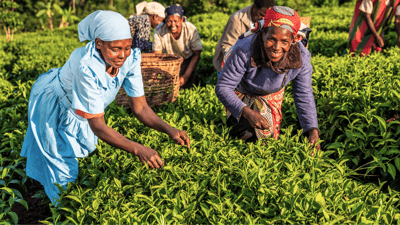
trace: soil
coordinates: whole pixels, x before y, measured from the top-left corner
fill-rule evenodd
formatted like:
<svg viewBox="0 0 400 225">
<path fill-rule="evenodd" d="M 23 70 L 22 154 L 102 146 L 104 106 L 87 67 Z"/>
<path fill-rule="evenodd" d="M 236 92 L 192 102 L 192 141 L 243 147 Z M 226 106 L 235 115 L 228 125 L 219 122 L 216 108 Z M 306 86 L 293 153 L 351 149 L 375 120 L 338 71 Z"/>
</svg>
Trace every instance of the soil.
<svg viewBox="0 0 400 225">
<path fill-rule="evenodd" d="M 18 190 L 23 194 L 23 199 L 27 202 L 28 206 L 28 212 L 22 204 L 15 202 L 13 206 L 12 211 L 18 215 L 18 224 L 42 224 L 38 221 L 44 220 L 52 215 L 49 205 L 49 200 L 41 198 L 33 198 L 32 196 L 40 190 L 44 190 L 43 186 L 38 182 L 32 179 L 31 181 L 28 180 L 25 184 L 27 188 L 27 194 L 18 185 L 11 187 Z M 48 202 L 42 205 L 41 203 L 43 202 Z"/>
</svg>

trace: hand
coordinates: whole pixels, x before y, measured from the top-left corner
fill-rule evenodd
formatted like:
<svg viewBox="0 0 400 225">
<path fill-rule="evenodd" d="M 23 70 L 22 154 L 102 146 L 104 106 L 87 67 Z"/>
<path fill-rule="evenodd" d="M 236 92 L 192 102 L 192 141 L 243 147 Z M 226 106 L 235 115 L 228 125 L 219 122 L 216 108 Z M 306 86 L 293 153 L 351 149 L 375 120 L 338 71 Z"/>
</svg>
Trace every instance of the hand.
<svg viewBox="0 0 400 225">
<path fill-rule="evenodd" d="M 309 138 L 308 138 L 311 145 L 315 146 L 315 145 L 317 142 L 319 138 L 318 130 L 317 129 L 313 129 L 309 131 Z M 320 144 L 319 143 L 316 147 L 316 149 L 318 152 L 321 148 Z M 313 156 L 314 156 L 314 152 L 310 155 Z"/>
<path fill-rule="evenodd" d="M 376 40 L 378 47 L 383 48 L 384 46 L 384 38 L 382 36 L 378 36 Z"/>
<path fill-rule="evenodd" d="M 178 78 L 180 79 L 180 86 L 183 86 L 185 83 L 184 78 L 182 77 Z"/>
<path fill-rule="evenodd" d="M 144 165 L 147 163 L 152 169 L 157 168 L 157 169 L 162 167 L 165 165 L 156 151 L 150 148 L 144 146 L 140 146 L 142 147 L 138 148 L 136 153 L 135 154 L 143 164 Z"/>
<path fill-rule="evenodd" d="M 183 146 L 185 145 L 185 141 L 187 146 L 188 150 L 190 147 L 190 140 L 186 132 L 181 130 L 176 129 L 171 127 L 167 132 L 167 133 L 171 139 L 175 140 L 177 143 Z"/>
<path fill-rule="evenodd" d="M 179 76 L 180 82 L 180 86 L 182 86 L 186 83 L 188 79 L 184 77 L 186 76 L 184 75 L 180 77 Z"/>
<path fill-rule="evenodd" d="M 246 106 L 246 107 L 243 108 L 242 115 L 244 118 L 248 120 L 251 126 L 251 127 L 261 129 L 261 130 L 270 129 L 270 126 L 267 120 L 259 113 L 253 110 Z"/>
</svg>

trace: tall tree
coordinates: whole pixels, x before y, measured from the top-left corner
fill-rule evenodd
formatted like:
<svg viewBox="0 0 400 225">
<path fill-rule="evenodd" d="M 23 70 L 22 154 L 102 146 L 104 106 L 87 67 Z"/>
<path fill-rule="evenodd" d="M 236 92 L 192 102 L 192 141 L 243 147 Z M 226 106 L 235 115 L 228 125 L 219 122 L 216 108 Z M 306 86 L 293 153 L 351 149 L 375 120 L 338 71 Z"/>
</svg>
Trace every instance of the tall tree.
<svg viewBox="0 0 400 225">
<path fill-rule="evenodd" d="M 37 6 L 39 9 L 39 10 L 36 15 L 36 17 L 40 17 L 44 15 L 46 15 L 48 20 L 49 27 L 52 31 L 53 29 L 53 19 L 55 8 L 55 7 L 59 6 L 56 1 L 50 0 L 46 1 L 48 2 L 41 1 L 37 2 Z"/>
<path fill-rule="evenodd" d="M 14 33 L 17 29 L 18 28 L 22 27 L 22 22 L 20 19 L 20 14 L 15 10 L 20 6 L 13 0 L 1 0 L 0 9 L 0 24 L 4 29 L 6 34 L 6 38 L 7 42 L 13 41 Z"/>
<path fill-rule="evenodd" d="M 59 27 L 59 28 L 68 27 L 71 22 L 71 24 L 73 23 L 80 20 L 81 19 L 74 15 L 75 12 L 70 7 L 67 9 L 62 9 L 59 5 L 55 4 L 54 7 L 55 9 L 62 17 Z"/>
</svg>

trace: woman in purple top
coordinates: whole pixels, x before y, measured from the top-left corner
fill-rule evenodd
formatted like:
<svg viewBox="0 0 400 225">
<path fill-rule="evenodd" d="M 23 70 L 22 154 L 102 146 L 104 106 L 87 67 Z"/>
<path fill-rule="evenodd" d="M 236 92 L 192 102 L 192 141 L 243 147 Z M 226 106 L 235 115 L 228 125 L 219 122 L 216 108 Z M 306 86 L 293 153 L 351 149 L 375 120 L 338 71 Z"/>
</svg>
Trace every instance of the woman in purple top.
<svg viewBox="0 0 400 225">
<path fill-rule="evenodd" d="M 315 145 L 319 137 L 319 133 L 316 109 L 312 86 L 312 69 L 310 52 L 295 38 L 300 27 L 300 18 L 295 10 L 280 5 L 269 8 L 264 19 L 264 27 L 256 28 L 256 34 L 241 38 L 237 41 L 225 63 L 216 86 L 216 94 L 227 110 L 228 125 L 233 127 L 230 132 L 231 136 L 251 141 L 270 136 L 278 138 L 282 116 L 281 108 L 285 86 L 293 80 L 293 96 L 301 126 L 304 132 L 308 133 L 311 144 Z"/>
</svg>

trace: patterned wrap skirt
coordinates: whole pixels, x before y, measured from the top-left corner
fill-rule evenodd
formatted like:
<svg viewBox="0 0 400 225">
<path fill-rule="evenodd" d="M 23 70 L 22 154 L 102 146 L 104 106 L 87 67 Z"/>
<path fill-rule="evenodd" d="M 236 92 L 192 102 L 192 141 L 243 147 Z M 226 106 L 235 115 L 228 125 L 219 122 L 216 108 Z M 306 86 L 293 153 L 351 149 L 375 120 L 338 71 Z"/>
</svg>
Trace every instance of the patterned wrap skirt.
<svg viewBox="0 0 400 225">
<path fill-rule="evenodd" d="M 242 120 L 245 118 L 235 118 L 235 120 L 231 120 L 233 116 L 225 107 L 227 118 L 230 119 L 229 125 L 232 126 L 231 135 L 235 133 L 237 134 L 232 136 L 240 137 L 240 134 L 247 131 L 252 133 L 256 135 L 257 139 L 266 138 L 270 136 L 275 137 L 273 138 L 278 139 L 281 126 L 282 118 L 282 105 L 284 93 L 284 88 L 275 93 L 263 96 L 252 96 L 246 95 L 235 90 L 235 93 L 241 101 L 243 101 L 250 109 L 254 110 L 259 113 L 267 120 L 270 127 L 268 130 L 264 130 L 256 128 L 251 127 L 248 121 L 244 121 Z M 244 122 L 240 122 L 241 120 Z"/>
<path fill-rule="evenodd" d="M 287 78 L 287 70 L 280 89 L 280 90 L 274 93 L 268 95 L 260 96 L 252 96 L 243 94 L 236 90 L 234 91 L 238 98 L 247 105 L 250 109 L 254 110 L 259 113 L 267 120 L 270 127 L 269 130 L 262 130 L 257 128 L 253 128 L 247 120 L 242 117 L 240 118 L 236 118 L 225 108 L 228 120 L 227 122 L 228 126 L 233 126 L 230 132 L 230 136 L 240 138 L 247 132 L 252 133 L 256 138 L 252 137 L 247 141 L 252 141 L 257 139 L 266 138 L 272 135 L 276 139 L 278 139 L 281 126 L 282 118 L 282 105 L 284 94 L 284 84 Z M 224 66 L 226 61 L 232 52 L 233 46 L 232 46 L 225 55 L 222 64 L 221 71 Z"/>
</svg>

